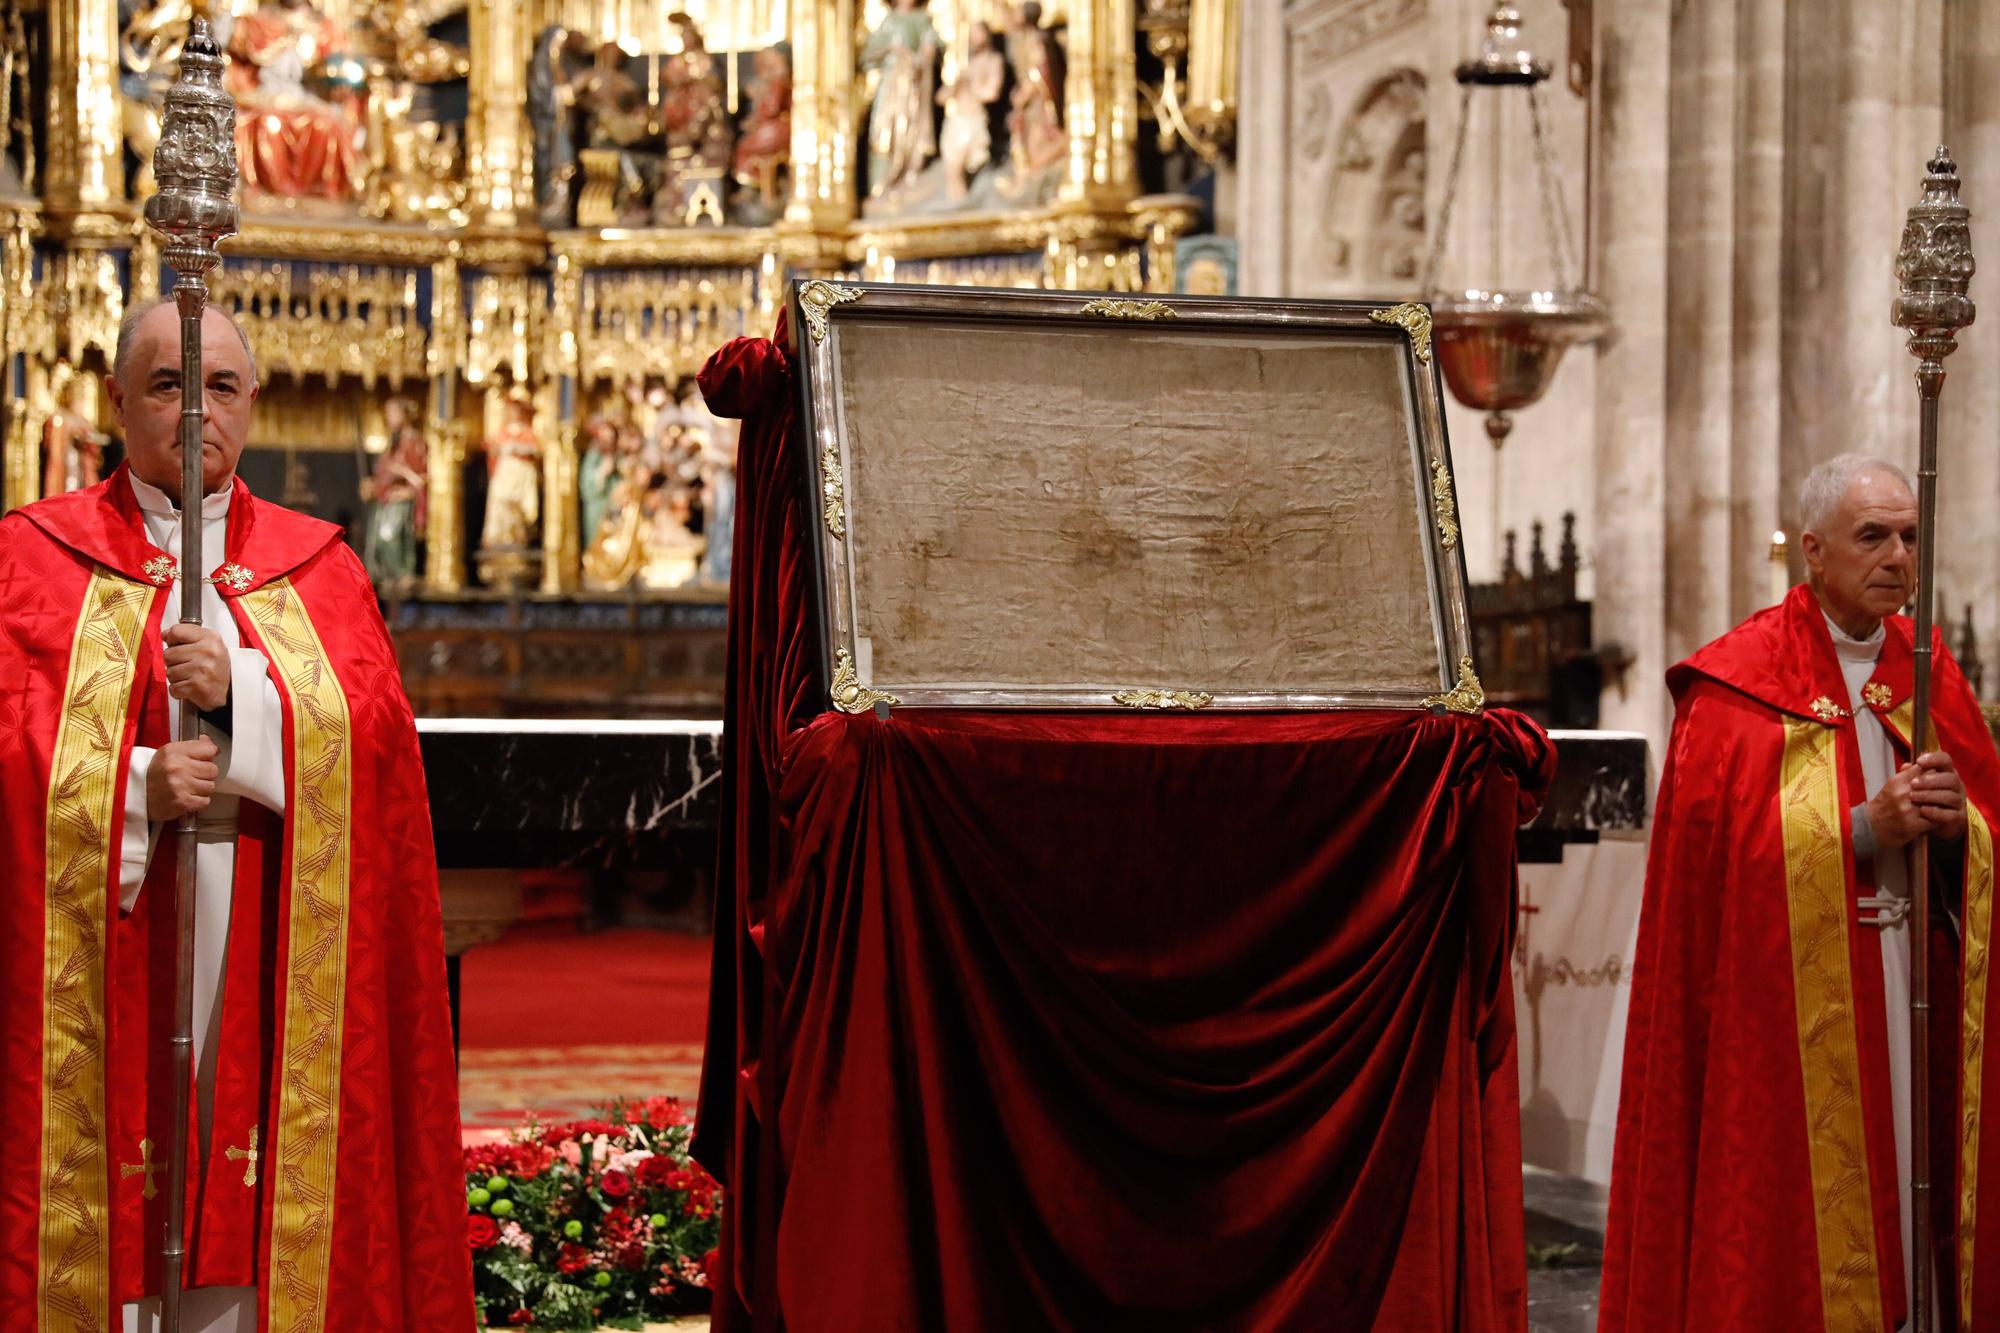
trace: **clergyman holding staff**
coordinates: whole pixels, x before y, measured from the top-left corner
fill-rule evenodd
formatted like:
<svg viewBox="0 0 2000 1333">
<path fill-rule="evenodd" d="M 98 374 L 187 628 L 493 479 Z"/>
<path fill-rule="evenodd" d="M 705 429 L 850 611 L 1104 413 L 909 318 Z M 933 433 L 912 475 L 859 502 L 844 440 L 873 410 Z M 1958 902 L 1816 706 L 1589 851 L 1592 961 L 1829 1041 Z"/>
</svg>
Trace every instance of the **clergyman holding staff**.
<svg viewBox="0 0 2000 1333">
<path fill-rule="evenodd" d="M 0 1256 L 0 1304 L 13 1328 L 126 1331 L 156 1327 L 171 1102 L 169 1045 L 176 967 L 174 820 L 197 815 L 193 1053 L 196 1087 L 189 1147 L 182 1330 L 239 1333 L 265 1328 L 423 1333 L 472 1327 L 454 1067 L 432 837 L 415 727 L 368 578 L 334 526 L 255 497 L 235 474 L 259 388 L 247 338 L 226 314 L 210 307 L 202 327 L 202 571 L 178 569 L 182 350 L 179 318 L 170 300 L 133 309 L 120 329 L 109 396 L 128 460 L 99 485 L 17 509 L 0 520 L 0 917 L 0 1042 L 10 1069 L 0 1091 L 0 1232 L 15 1240 Z M 178 580 L 203 579 L 201 624 L 175 624 Z M 199 735 L 169 734 L 178 700 L 200 708 Z"/>
<path fill-rule="evenodd" d="M 1975 1308 L 1971 1275 L 2000 1267 L 2000 1130 L 1981 1132 L 1980 1109 L 2000 1105 L 2000 1061 L 1983 1054 L 1993 893 L 1993 822 L 2000 817 L 2000 762 L 1966 678 L 1935 635 L 1931 737 L 1912 744 L 1913 623 L 1899 611 L 1917 594 L 1918 503 L 1905 473 L 1883 460 L 1848 453 L 1818 466 L 1800 489 L 1808 581 L 1668 672 L 1676 711 L 1656 809 L 1635 962 L 1604 1264 L 1601 1326 L 1605 1333 L 1726 1329 L 1900 1328 L 1910 1316 L 1914 1266 L 1929 1261 L 1943 1308 Z M 1910 844 L 1930 838 L 1934 912 L 1930 915 L 1932 1125 L 1912 1126 Z M 1930 1133 L 1934 1252 L 1913 1255 L 1911 1142 Z"/>
</svg>

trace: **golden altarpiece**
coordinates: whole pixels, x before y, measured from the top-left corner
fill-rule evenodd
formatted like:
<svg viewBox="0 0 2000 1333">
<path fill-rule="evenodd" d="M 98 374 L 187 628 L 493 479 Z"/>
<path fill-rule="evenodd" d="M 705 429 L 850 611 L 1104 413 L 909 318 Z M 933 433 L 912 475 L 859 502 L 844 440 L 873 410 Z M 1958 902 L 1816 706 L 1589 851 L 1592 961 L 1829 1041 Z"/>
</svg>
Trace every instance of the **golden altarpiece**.
<svg viewBox="0 0 2000 1333">
<path fill-rule="evenodd" d="M 483 705 L 417 688 L 424 673 L 596 679 L 612 697 L 635 677 L 718 675 L 734 442 L 691 390 L 691 376 L 720 341 L 771 329 L 789 279 L 802 276 L 1135 291 L 1173 288 L 1176 241 L 1199 226 L 1203 172 L 1227 150 L 1235 103 L 1235 0 L 605 0 L 214 0 L 206 8 L 230 56 L 245 223 L 210 282 L 215 300 L 244 320 L 266 387 L 242 470 L 259 492 L 347 525 L 390 607 L 419 706 Z M 116 457 L 102 388 L 123 312 L 163 286 L 158 244 L 139 220 L 161 108 L 190 14 L 189 0 L 0 0 L 0 320 L 7 356 L 5 505 L 94 481 Z M 713 661 L 664 664 L 647 656 L 645 625 L 714 630 Z M 563 632 L 555 659 L 525 667 L 507 633 L 538 623 Z M 628 633 L 612 647 L 589 648 L 562 612 L 593 606 Z"/>
</svg>

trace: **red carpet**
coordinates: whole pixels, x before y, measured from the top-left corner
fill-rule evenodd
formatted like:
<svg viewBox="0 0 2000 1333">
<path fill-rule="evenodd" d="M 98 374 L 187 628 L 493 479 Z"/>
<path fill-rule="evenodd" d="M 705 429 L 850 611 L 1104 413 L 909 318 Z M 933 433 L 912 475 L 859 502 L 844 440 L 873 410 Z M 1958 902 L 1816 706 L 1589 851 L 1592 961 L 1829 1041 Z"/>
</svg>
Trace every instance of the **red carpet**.
<svg viewBox="0 0 2000 1333">
<path fill-rule="evenodd" d="M 584 935 L 566 926 L 519 926 L 496 943 L 470 949 L 462 962 L 461 1045 L 463 1049 L 655 1044 L 676 1045 L 699 1044 L 704 1040 L 710 952 L 709 938 L 660 930 L 618 929 Z"/>
<path fill-rule="evenodd" d="M 520 925 L 497 943 L 472 948 L 462 963 L 460 1101 L 466 1142 L 500 1138 L 524 1122 L 577 1119 L 614 1100 L 670 1094 L 691 1107 L 697 1089 L 705 1027 L 710 942 L 706 936 L 630 928 L 583 935 L 567 924 Z"/>
</svg>

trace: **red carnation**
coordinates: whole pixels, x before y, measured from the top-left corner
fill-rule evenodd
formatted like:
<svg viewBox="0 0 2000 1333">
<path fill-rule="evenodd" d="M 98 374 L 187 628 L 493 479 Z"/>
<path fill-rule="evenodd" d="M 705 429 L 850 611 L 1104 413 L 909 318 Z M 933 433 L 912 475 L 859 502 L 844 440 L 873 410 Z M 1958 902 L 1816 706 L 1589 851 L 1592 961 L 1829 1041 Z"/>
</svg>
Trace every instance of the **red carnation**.
<svg viewBox="0 0 2000 1333">
<path fill-rule="evenodd" d="M 490 1216 L 483 1214 L 469 1214 L 468 1219 L 468 1237 L 470 1248 L 476 1251 L 491 1248 L 499 1239 L 499 1228 Z"/>
<path fill-rule="evenodd" d="M 658 1189 L 670 1186 L 672 1175 L 677 1169 L 672 1158 L 662 1154 L 656 1154 L 642 1160 L 637 1167 L 637 1174 L 640 1182 L 648 1188 Z"/>
<path fill-rule="evenodd" d="M 557 1268 L 561 1273 L 570 1274 L 582 1271 L 590 1266 L 591 1259 L 589 1251 L 583 1247 L 571 1242 L 564 1242 L 560 1248 L 557 1260 Z"/>
<path fill-rule="evenodd" d="M 528 1326 L 534 1324 L 534 1316 L 531 1310 L 524 1308 L 517 1310 L 510 1314 L 507 1321 L 509 1326 L 520 1327 Z"/>
<path fill-rule="evenodd" d="M 629 1196 L 633 1188 L 632 1176 L 621 1170 L 611 1170 L 605 1172 L 600 1179 L 599 1184 L 601 1190 L 608 1198 L 621 1199 Z"/>
</svg>

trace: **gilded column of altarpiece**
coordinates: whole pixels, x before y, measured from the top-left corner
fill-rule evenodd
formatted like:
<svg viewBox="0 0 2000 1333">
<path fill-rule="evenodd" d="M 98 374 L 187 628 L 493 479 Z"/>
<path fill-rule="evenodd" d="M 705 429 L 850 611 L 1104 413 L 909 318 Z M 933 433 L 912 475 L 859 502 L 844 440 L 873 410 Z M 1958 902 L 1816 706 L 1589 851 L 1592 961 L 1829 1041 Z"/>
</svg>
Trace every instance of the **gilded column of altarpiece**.
<svg viewBox="0 0 2000 1333">
<path fill-rule="evenodd" d="M 245 322 L 266 387 L 243 471 L 273 498 L 347 523 L 386 597 L 648 594 L 716 600 L 725 584 L 733 441 L 690 391 L 692 374 L 721 340 L 770 329 L 792 276 L 1138 291 L 1170 288 L 1174 238 L 1198 224 L 1199 201 L 1163 190 L 1170 177 L 1146 109 L 1218 25 L 1233 52 L 1234 4 L 1218 0 L 936 0 L 924 8 L 879 0 L 689 0 L 680 8 L 618 0 L 533 0 L 523 7 L 445 0 L 211 0 L 237 104 L 244 227 L 212 279 L 213 299 Z M 191 10 L 187 0 L 0 0 L 0 326 L 7 354 L 4 497 L 8 507 L 103 476 L 118 449 L 103 392 L 122 315 L 163 288 L 158 248 L 139 220 L 160 113 Z"/>
</svg>

